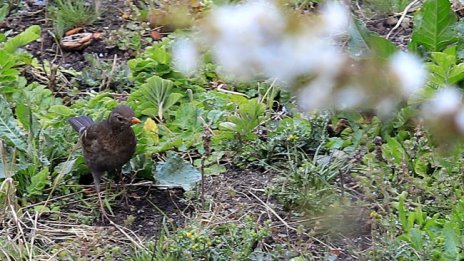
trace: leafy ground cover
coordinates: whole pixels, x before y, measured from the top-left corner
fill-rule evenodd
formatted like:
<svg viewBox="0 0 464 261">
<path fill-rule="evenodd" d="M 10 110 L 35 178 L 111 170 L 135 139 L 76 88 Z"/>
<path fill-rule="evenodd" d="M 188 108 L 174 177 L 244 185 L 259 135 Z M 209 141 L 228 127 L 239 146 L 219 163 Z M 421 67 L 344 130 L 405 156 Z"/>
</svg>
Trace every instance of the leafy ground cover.
<svg viewBox="0 0 464 261">
<path fill-rule="evenodd" d="M 5 260 L 395 260 L 461 260 L 463 255 L 462 144 L 462 96 L 460 91 L 464 75 L 462 63 L 462 27 L 459 1 L 438 0 L 385 2 L 375 0 L 351 3 L 353 20 L 347 34 L 333 39 L 343 51 L 337 59 L 349 61 L 351 70 L 343 70 L 340 86 L 369 85 L 359 96 L 369 93 L 371 101 L 359 103 L 365 106 L 400 97 L 388 114 L 367 108 L 342 108 L 336 98 L 342 88 L 333 91 L 318 110 L 308 110 L 300 88 L 317 80 L 317 76 L 304 72 L 289 87 L 277 79 L 267 79 L 265 72 L 257 78 L 238 81 L 224 72 L 231 63 L 219 63 L 212 44 L 202 57 L 203 65 L 195 74 L 183 74 L 176 64 L 178 43 L 196 32 L 213 42 L 220 33 L 201 23 L 223 4 L 238 4 L 233 1 L 72 1 L 60 0 L 47 3 L 40 1 L 10 1 L 1 7 L 0 68 L 0 259 Z M 143 123 L 134 127 L 138 140 L 136 155 L 123 169 L 125 188 L 115 173 L 108 173 L 104 192 L 105 204 L 112 217 L 111 224 L 101 220 L 96 196 L 78 144 L 78 136 L 66 122 L 69 117 L 84 115 L 103 120 L 118 103 L 130 104 Z M 416 96 L 398 96 L 393 83 L 398 80 L 380 72 L 400 49 L 419 56 L 428 74 Z M 284 1 L 277 7 L 296 16 L 285 16 L 296 29 L 301 21 L 321 22 L 313 17 L 324 10 L 325 1 Z M 64 44 L 89 35 L 91 39 L 74 49 Z M 258 24 L 275 19 L 272 7 Z M 414 77 L 420 78 L 412 66 L 401 68 Z M 244 4 L 234 9 L 222 9 L 237 12 L 251 5 Z M 260 70 L 260 66 L 251 66 L 245 71 Z M 343 92 L 342 98 L 350 97 L 351 92 Z M 282 29 L 281 40 L 289 30 Z M 239 72 L 245 65 L 234 68 Z"/>
</svg>

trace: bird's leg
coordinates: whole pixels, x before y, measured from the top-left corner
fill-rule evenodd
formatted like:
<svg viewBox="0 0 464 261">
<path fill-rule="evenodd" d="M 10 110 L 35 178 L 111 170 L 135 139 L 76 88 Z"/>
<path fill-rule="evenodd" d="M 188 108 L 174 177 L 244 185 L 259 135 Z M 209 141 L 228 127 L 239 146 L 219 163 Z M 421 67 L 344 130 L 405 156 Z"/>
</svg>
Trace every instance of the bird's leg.
<svg viewBox="0 0 464 261">
<path fill-rule="evenodd" d="M 125 186 L 124 177 L 122 172 L 122 168 L 119 168 L 116 171 L 119 173 L 120 181 L 121 200 L 124 201 L 124 202 L 127 208 L 129 206 L 128 202 L 128 198 L 127 193 Z"/>
<path fill-rule="evenodd" d="M 97 194 L 98 199 L 102 216 L 102 220 L 108 219 L 106 220 L 110 221 L 110 219 L 108 213 L 106 212 L 104 204 L 102 199 L 100 187 L 100 179 L 103 173 L 99 172 L 92 171 L 92 175 L 94 180 L 95 187 Z"/>
</svg>

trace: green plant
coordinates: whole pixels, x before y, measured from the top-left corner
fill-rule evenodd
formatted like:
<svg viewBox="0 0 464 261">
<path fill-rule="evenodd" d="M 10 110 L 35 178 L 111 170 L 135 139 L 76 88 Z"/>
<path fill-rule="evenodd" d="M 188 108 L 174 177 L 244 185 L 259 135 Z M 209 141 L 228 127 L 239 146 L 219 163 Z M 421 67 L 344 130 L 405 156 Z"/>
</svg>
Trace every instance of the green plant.
<svg viewBox="0 0 464 261">
<path fill-rule="evenodd" d="M 240 149 L 245 142 L 250 141 L 257 138 L 257 136 L 254 132 L 257 127 L 264 121 L 265 117 L 265 105 L 261 103 L 256 99 L 246 100 L 248 99 L 242 99 L 241 101 L 239 100 L 238 108 L 236 114 L 232 115 L 228 117 L 228 121 L 223 122 L 219 125 L 222 132 L 216 139 L 229 139 L 235 141 L 233 146 L 236 146 Z"/>
<path fill-rule="evenodd" d="M 96 20 L 98 15 L 93 5 L 87 5 L 84 0 L 70 1 L 72 0 L 55 0 L 54 3 L 48 6 L 48 11 L 50 15 L 54 20 L 53 25 L 54 25 L 55 37 L 60 40 L 61 38 L 67 30 L 77 27 L 82 26 L 90 25 Z"/>
<path fill-rule="evenodd" d="M 166 231 L 157 241 L 153 247 L 150 243 L 149 251 L 137 252 L 134 255 L 134 259 L 142 261 L 152 258 L 159 260 L 196 260 L 201 259 L 222 261 L 220 260 L 248 260 L 254 251 L 257 242 L 261 241 L 269 235 L 271 229 L 266 225 L 257 225 L 251 217 L 246 216 L 244 222 L 239 224 L 229 223 L 231 224 L 224 224 L 212 227 L 205 227 L 193 224 L 179 229 L 171 233 Z"/>
<path fill-rule="evenodd" d="M 154 76 L 147 79 L 145 84 L 142 84 L 139 89 L 133 92 L 130 97 L 129 101 L 139 103 L 139 109 L 142 114 L 157 118 L 160 121 L 164 121 L 165 115 L 167 111 L 181 99 L 183 95 L 179 93 L 173 92 L 173 82 L 169 80 L 165 80 L 157 76 Z"/>
<path fill-rule="evenodd" d="M 414 17 L 414 28 L 410 44 L 409 44 L 408 48 L 417 52 L 420 52 L 420 48 L 424 48 L 428 51 L 435 52 L 441 51 L 450 45 L 458 42 L 458 39 L 455 30 L 457 19 L 456 15 L 452 9 L 450 1 L 446 0 L 426 0 L 423 4 L 419 12 Z"/>
<path fill-rule="evenodd" d="M 89 66 L 85 68 L 77 75 L 76 79 L 78 83 L 79 88 L 83 88 L 84 86 L 93 87 L 98 87 L 99 90 L 104 90 L 108 89 L 120 91 L 128 90 L 133 84 L 128 78 L 129 74 L 130 74 L 129 69 L 126 64 L 122 63 L 117 63 L 113 60 L 114 61 L 107 62 L 98 58 L 98 57 L 87 54 L 85 54 L 85 59 L 89 64 Z"/>
</svg>

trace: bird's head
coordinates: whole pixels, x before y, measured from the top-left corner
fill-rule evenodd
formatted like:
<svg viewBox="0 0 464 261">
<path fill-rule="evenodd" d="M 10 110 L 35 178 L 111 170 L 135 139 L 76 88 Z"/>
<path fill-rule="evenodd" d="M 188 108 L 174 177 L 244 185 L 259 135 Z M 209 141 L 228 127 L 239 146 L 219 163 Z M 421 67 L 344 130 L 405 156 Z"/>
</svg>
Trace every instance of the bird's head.
<svg viewBox="0 0 464 261">
<path fill-rule="evenodd" d="M 134 124 L 142 122 L 137 118 L 133 116 L 135 115 L 135 114 L 132 108 L 128 106 L 122 105 L 120 105 L 112 110 L 111 114 L 109 116 L 108 120 L 111 126 L 115 128 L 128 127 Z"/>
</svg>

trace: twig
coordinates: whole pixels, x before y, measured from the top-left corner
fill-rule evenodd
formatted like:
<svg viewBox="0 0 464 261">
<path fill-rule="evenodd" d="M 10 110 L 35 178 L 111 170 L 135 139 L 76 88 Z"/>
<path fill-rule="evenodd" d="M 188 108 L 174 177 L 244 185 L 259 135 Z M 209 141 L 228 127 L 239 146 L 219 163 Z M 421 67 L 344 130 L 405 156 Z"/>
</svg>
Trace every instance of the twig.
<svg viewBox="0 0 464 261">
<path fill-rule="evenodd" d="M 31 236 L 30 243 L 30 247 L 29 260 L 33 260 L 33 252 L 34 244 L 36 236 L 37 230 L 37 225 L 39 213 L 37 212 L 35 212 L 35 217 L 33 220 L 31 217 L 31 222 L 33 226 L 31 230 L 32 235 Z"/>
<path fill-rule="evenodd" d="M 253 193 L 249 191 L 247 192 L 252 195 L 254 197 L 268 210 L 282 223 L 285 227 L 294 231 L 298 231 L 297 229 L 292 227 L 282 218 L 266 203 L 263 201 L 257 196 Z"/>
<path fill-rule="evenodd" d="M 224 93 L 233 94 L 241 96 L 248 98 L 251 98 L 248 95 L 238 92 L 226 90 L 224 89 L 222 89 L 223 84 L 221 84 L 217 87 L 217 91 L 224 92 Z"/>
<path fill-rule="evenodd" d="M 143 243 L 137 236 L 133 231 L 126 228 L 125 229 L 129 230 L 130 232 L 134 237 L 133 239 L 124 229 L 125 228 L 121 226 L 115 223 L 110 219 L 108 217 L 108 221 L 109 220 L 111 225 L 112 225 L 128 238 L 134 245 L 141 249 L 147 250 L 145 246 L 143 246 Z M 134 238 L 138 240 L 137 241 L 135 240 L 134 239 Z"/>
<path fill-rule="evenodd" d="M 390 36 L 393 32 L 395 30 L 399 27 L 407 14 L 412 7 L 417 3 L 421 1 L 422 0 L 415 0 L 406 6 L 406 7 L 402 13 L 402 14 L 396 25 L 394 26 L 386 36 L 386 39 L 389 39 Z"/>
</svg>

